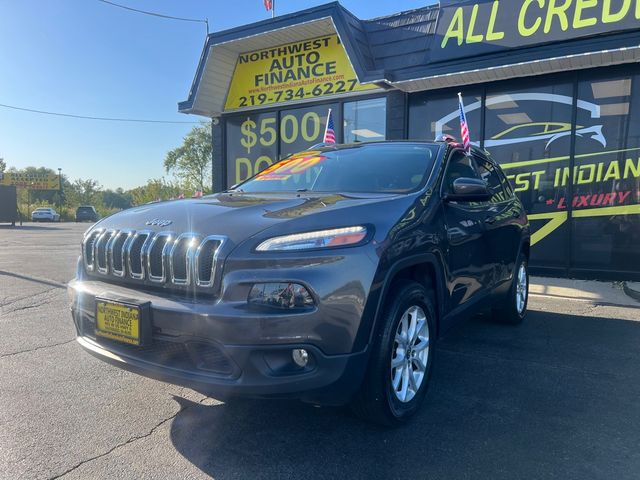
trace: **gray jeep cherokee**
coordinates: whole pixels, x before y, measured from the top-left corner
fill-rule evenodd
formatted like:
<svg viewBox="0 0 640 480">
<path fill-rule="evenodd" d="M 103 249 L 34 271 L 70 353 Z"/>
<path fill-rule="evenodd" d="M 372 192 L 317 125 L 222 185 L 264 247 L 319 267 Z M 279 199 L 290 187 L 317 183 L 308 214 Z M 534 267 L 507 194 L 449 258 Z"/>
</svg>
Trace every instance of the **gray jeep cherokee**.
<svg viewBox="0 0 640 480">
<path fill-rule="evenodd" d="M 439 142 L 384 142 L 313 148 L 282 160 L 229 191 L 201 198 L 144 205 L 105 218 L 85 233 L 75 279 L 70 284 L 73 317 L 79 342 L 89 353 L 122 368 L 223 398 L 238 396 L 296 398 L 324 405 L 351 404 L 358 415 L 379 423 L 394 425 L 415 413 L 426 394 L 436 341 L 455 321 L 489 306 L 500 320 L 519 324 L 526 313 L 530 230 L 525 211 L 499 167 L 484 150 L 474 149 L 467 155 L 458 144 Z"/>
</svg>

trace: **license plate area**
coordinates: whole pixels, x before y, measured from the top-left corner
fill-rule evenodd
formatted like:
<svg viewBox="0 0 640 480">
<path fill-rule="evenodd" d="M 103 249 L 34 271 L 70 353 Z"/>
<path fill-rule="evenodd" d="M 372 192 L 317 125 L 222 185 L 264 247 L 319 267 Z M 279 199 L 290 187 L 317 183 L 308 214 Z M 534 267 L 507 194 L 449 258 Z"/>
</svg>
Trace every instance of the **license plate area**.
<svg viewBox="0 0 640 480">
<path fill-rule="evenodd" d="M 95 323 L 95 336 L 105 338 L 118 342 L 138 346 L 150 344 L 151 336 L 150 302 L 142 303 L 107 299 L 103 298 L 96 298 Z"/>
</svg>

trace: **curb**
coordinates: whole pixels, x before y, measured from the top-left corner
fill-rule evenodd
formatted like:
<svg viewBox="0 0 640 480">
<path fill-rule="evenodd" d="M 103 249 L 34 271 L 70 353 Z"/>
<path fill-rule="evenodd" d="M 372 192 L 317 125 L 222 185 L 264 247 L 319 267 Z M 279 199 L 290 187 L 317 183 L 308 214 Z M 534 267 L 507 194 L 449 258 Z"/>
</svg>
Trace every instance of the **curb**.
<svg viewBox="0 0 640 480">
<path fill-rule="evenodd" d="M 627 282 L 623 282 L 623 289 L 626 295 L 638 301 L 640 301 L 640 291 L 633 289 L 628 286 Z"/>
</svg>

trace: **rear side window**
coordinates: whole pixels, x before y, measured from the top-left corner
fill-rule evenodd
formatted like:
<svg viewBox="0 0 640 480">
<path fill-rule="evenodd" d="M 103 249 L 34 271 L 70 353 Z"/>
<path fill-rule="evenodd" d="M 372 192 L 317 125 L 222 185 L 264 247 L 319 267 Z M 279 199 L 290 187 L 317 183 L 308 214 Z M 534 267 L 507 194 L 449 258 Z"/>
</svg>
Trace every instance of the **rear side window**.
<svg viewBox="0 0 640 480">
<path fill-rule="evenodd" d="M 499 173 L 496 167 L 488 160 L 475 154 L 473 157 L 478 171 L 481 177 L 487 184 L 492 195 L 490 202 L 495 203 L 501 202 L 507 200 L 511 197 L 510 191 L 505 189 L 505 184 L 503 180 L 503 176 Z"/>
</svg>

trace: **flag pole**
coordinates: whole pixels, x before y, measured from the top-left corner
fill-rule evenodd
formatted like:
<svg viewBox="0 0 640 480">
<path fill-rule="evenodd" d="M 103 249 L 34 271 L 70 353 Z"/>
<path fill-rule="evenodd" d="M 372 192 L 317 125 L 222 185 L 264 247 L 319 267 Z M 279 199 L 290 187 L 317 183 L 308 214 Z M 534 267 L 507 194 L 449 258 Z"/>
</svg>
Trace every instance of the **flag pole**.
<svg viewBox="0 0 640 480">
<path fill-rule="evenodd" d="M 276 0 L 272 0 L 272 18 L 276 17 L 275 16 L 275 10 Z"/>
<path fill-rule="evenodd" d="M 331 116 L 332 109 L 330 107 L 328 110 L 327 120 L 325 125 L 325 129 L 323 137 L 323 144 L 326 139 L 326 135 L 328 130 L 329 124 L 329 123 Z"/>
</svg>

